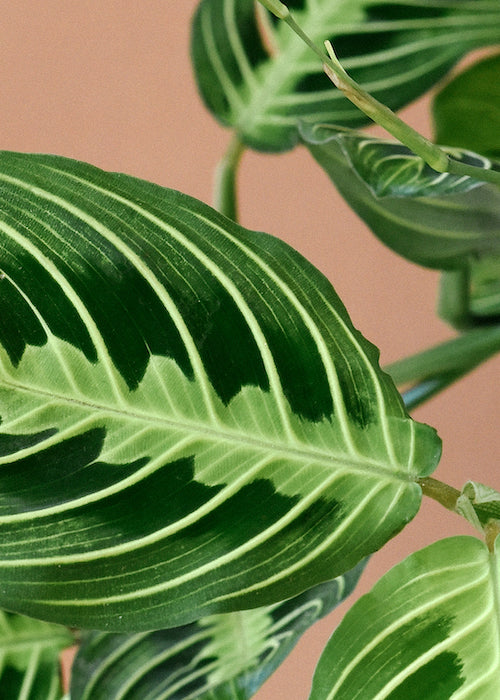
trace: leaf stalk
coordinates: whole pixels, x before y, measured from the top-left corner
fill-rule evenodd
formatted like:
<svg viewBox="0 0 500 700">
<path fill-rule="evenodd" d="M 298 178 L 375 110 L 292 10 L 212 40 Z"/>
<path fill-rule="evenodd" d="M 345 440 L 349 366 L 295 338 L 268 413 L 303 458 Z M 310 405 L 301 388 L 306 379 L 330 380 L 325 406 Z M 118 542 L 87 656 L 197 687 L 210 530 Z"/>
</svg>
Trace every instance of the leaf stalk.
<svg viewBox="0 0 500 700">
<path fill-rule="evenodd" d="M 238 169 L 245 147 L 237 134 L 233 134 L 226 151 L 216 167 L 215 173 L 214 190 L 213 198 L 214 206 L 219 212 L 236 222 L 238 221 L 237 184 L 237 177 Z"/>
</svg>

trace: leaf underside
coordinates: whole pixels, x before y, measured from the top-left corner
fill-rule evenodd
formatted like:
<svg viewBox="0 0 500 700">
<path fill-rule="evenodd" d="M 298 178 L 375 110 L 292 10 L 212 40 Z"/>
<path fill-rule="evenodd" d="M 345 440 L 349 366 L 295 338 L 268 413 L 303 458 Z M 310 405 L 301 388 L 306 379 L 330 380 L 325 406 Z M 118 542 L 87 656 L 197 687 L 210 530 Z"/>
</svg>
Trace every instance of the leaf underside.
<svg viewBox="0 0 500 700">
<path fill-rule="evenodd" d="M 0 607 L 77 627 L 125 632 L 178 626 L 206 615 L 271 604 L 345 572 L 400 530 L 418 509 L 422 493 L 414 478 L 431 473 L 437 462 L 441 446 L 433 430 L 410 420 L 389 377 L 379 370 L 377 350 L 355 330 L 329 282 L 288 245 L 268 235 L 245 230 L 193 198 L 126 176 L 105 173 L 88 165 L 56 157 L 6 153 L 0 154 L 0 417 Z"/>
<path fill-rule="evenodd" d="M 468 149 L 496 159 L 500 159 L 500 88 L 498 78 L 500 71 L 500 55 L 497 54 L 477 62 L 458 75 L 440 90 L 434 98 L 432 106 L 437 142 Z"/>
<path fill-rule="evenodd" d="M 421 159 L 412 155 L 398 143 L 361 135 L 334 127 L 302 125 L 302 138 L 313 156 L 328 174 L 343 197 L 383 243 L 402 256 L 416 263 L 438 269 L 451 269 L 484 264 L 500 255 L 500 189 L 492 184 L 482 184 L 471 178 L 436 173 L 425 167 Z M 498 164 L 473 153 L 452 149 L 455 157 L 484 168 L 499 168 Z"/>
<path fill-rule="evenodd" d="M 331 123 L 351 127 L 364 126 L 369 120 L 333 86 L 323 73 L 321 62 L 285 23 L 278 21 L 253 0 L 202 0 L 193 21 L 191 51 L 198 87 L 206 105 L 223 124 L 234 129 L 245 144 L 258 150 L 279 151 L 292 148 L 298 141 L 298 121 Z M 344 67 L 358 83 L 391 109 L 399 109 L 427 91 L 470 49 L 500 41 L 500 11 L 496 0 L 486 0 L 479 3 L 436 0 L 295 0 L 288 4 L 298 24 L 320 48 L 325 40 L 331 41 Z"/>
</svg>

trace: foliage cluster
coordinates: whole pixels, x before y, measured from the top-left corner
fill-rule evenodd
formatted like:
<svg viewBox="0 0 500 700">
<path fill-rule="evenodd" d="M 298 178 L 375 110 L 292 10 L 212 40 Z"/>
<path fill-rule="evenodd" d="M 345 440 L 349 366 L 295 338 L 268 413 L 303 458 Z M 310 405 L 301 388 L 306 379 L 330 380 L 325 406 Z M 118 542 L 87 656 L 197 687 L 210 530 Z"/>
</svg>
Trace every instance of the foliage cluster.
<svg viewBox="0 0 500 700">
<path fill-rule="evenodd" d="M 326 645 L 313 679 L 310 700 L 391 698 L 496 699 L 500 685 L 500 493 L 472 479 L 459 491 L 433 477 L 442 449 L 436 430 L 411 418 L 409 412 L 500 351 L 500 56 L 495 52 L 450 78 L 449 71 L 470 50 L 500 44 L 499 0 L 290 0 L 201 0 L 193 20 L 191 54 L 199 93 L 214 117 L 232 131 L 232 139 L 219 167 L 214 208 L 174 190 L 54 155 L 0 152 L 0 624 L 0 699 L 60 700 L 64 695 L 59 672 L 59 652 L 76 642 L 79 647 L 67 696 L 73 700 L 248 700 L 282 662 L 304 632 L 351 594 L 368 559 L 418 514 L 423 495 L 458 513 L 476 528 L 477 536 L 448 537 L 409 555 L 353 605 Z M 439 313 L 457 331 L 452 340 L 380 369 L 378 351 L 355 327 L 330 282 L 295 250 L 275 237 L 243 228 L 238 222 L 236 177 L 244 149 L 280 153 L 299 145 L 308 151 L 352 208 L 384 244 L 409 261 L 441 271 Z M 435 141 L 425 139 L 397 117 L 396 111 L 437 85 L 433 100 Z M 363 130 L 373 119 L 391 136 L 377 139 Z"/>
</svg>

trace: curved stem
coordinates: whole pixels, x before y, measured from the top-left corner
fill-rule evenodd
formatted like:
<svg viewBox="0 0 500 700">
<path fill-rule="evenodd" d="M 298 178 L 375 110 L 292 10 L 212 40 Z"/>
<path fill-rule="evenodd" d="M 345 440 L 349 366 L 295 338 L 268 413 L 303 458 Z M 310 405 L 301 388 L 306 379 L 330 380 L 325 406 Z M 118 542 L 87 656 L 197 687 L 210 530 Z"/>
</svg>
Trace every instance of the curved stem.
<svg viewBox="0 0 500 700">
<path fill-rule="evenodd" d="M 238 215 L 236 183 L 238 167 L 245 148 L 238 136 L 234 134 L 224 155 L 216 167 L 215 176 L 213 202 L 216 209 L 234 221 L 238 221 Z"/>
</svg>

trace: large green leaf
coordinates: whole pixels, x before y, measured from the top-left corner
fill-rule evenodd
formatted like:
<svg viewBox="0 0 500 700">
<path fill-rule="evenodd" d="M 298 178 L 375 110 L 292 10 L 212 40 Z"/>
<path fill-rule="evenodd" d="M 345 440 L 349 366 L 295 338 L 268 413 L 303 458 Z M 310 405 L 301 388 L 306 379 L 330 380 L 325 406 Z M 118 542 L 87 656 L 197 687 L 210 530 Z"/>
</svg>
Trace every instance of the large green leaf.
<svg viewBox="0 0 500 700">
<path fill-rule="evenodd" d="M 493 556 L 480 540 L 470 537 L 455 537 L 440 541 L 410 556 L 384 576 L 369 593 L 355 603 L 333 635 L 324 651 L 316 670 L 310 700 L 350 700 L 361 698 L 397 700 L 443 699 L 497 700 L 500 686 L 500 645 L 499 564 L 498 551 Z"/>
<path fill-rule="evenodd" d="M 463 268 L 470 264 L 477 266 L 500 254 L 500 189 L 492 184 L 479 184 L 475 180 L 444 174 L 434 173 L 423 165 L 422 160 L 394 142 L 362 136 L 333 127 L 321 126 L 314 128 L 303 125 L 302 136 L 311 153 L 328 174 L 343 197 L 381 240 L 392 249 L 411 261 L 437 269 Z M 463 153 L 461 159 L 490 168 L 499 166 L 475 154 Z M 455 158 L 460 155 L 460 151 L 454 151 Z"/>
<path fill-rule="evenodd" d="M 284 150 L 294 146 L 298 139 L 298 119 L 314 123 L 325 122 L 357 127 L 367 123 L 367 118 L 342 95 L 324 76 L 320 59 L 292 33 L 288 26 L 269 15 L 253 0 L 202 0 L 194 19 L 192 37 L 192 57 L 199 88 L 206 105 L 222 123 L 233 128 L 247 145 L 262 150 Z M 294 0 L 288 3 L 298 24 L 320 47 L 326 39 L 331 40 L 345 68 L 358 83 L 391 108 L 398 109 L 426 91 L 467 51 L 474 47 L 500 42 L 500 8 L 497 0 L 395 0 Z"/>
<path fill-rule="evenodd" d="M 155 185 L 57 157 L 4 153 L 0 158 L 1 343 L 0 364 L 0 605 L 7 609 L 79 627 L 121 632 L 177 626 L 206 615 L 275 603 L 347 571 L 403 527 L 418 509 L 422 493 L 414 478 L 431 473 L 438 459 L 441 445 L 433 430 L 409 420 L 393 383 L 378 367 L 378 352 L 354 328 L 329 282 L 288 245 L 273 237 L 243 229 L 196 200 Z"/>
<path fill-rule="evenodd" d="M 500 160 L 500 55 L 495 55 L 474 64 L 468 69 L 458 75 L 435 96 L 433 104 L 433 113 L 436 126 L 436 138 L 437 142 L 470 149 Z"/>
<path fill-rule="evenodd" d="M 71 693 L 72 700 L 112 700 L 125 697 L 129 700 L 153 700 L 163 698 L 196 698 L 200 700 L 248 700 L 287 656 L 305 630 L 330 611 L 351 593 L 364 566 L 363 561 L 355 570 L 330 582 L 317 586 L 293 599 L 267 607 L 211 616 L 179 628 L 132 635 L 121 635 L 94 632 L 86 635 L 73 665 Z"/>
<path fill-rule="evenodd" d="M 73 637 L 68 630 L 60 626 L 5 612 L 0 610 L 0 700 L 59 700 L 62 696 L 59 657 L 61 650 L 73 644 Z"/>
</svg>

